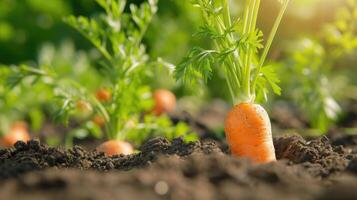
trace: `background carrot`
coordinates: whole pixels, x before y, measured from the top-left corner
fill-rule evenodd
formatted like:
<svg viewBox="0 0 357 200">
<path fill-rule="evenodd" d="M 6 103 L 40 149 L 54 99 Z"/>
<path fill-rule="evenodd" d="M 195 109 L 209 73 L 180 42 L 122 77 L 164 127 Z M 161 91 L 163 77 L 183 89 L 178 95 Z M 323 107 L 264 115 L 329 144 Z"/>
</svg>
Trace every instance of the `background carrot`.
<svg viewBox="0 0 357 200">
<path fill-rule="evenodd" d="M 6 147 L 12 147 L 17 141 L 21 141 L 26 142 L 30 140 L 30 136 L 27 129 L 27 124 L 24 122 L 15 122 L 12 126 L 9 132 L 2 138 L 0 142 L 1 146 Z"/>
<path fill-rule="evenodd" d="M 112 140 L 105 142 L 99 146 L 98 146 L 96 150 L 99 152 L 103 152 L 104 153 L 108 156 L 124 154 L 122 155 L 128 155 L 133 153 L 134 151 L 134 150 L 133 146 L 129 143 L 124 141 L 116 140 Z"/>
<path fill-rule="evenodd" d="M 174 94 L 170 91 L 165 89 L 159 89 L 155 91 L 153 96 L 155 104 L 153 109 L 152 112 L 156 115 L 160 115 L 164 113 L 168 113 L 173 111 L 176 107 L 176 98 Z"/>
<path fill-rule="evenodd" d="M 92 119 L 93 122 L 100 127 L 103 127 L 105 123 L 105 119 L 101 116 L 99 115 L 95 115 Z"/>
<path fill-rule="evenodd" d="M 257 104 L 242 103 L 233 107 L 228 114 L 225 123 L 225 130 L 227 141 L 231 149 L 232 155 L 236 156 L 240 156 L 247 157 L 258 163 L 263 163 L 277 160 L 275 157 L 275 152 L 272 140 L 271 126 L 268 114 L 263 107 Z"/>
<path fill-rule="evenodd" d="M 97 90 L 96 93 L 96 97 L 99 101 L 103 102 L 107 102 L 110 101 L 112 96 L 110 91 L 107 89 L 102 88 L 102 89 Z"/>
</svg>

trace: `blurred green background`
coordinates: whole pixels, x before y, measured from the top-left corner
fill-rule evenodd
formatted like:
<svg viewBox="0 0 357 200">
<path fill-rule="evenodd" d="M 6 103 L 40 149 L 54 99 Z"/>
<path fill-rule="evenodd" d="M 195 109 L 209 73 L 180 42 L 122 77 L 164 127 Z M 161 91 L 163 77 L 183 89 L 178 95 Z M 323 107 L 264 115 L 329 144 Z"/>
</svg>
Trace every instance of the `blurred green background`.
<svg viewBox="0 0 357 200">
<path fill-rule="evenodd" d="M 63 17 L 70 15 L 78 15 L 91 16 L 101 11 L 94 0 L 52 0 L 45 3 L 41 0 L 1 0 L 0 5 L 0 63 L 7 64 L 15 64 L 36 59 L 38 51 L 43 43 L 50 42 L 56 45 L 60 44 L 64 39 L 70 39 L 74 41 L 78 49 L 87 49 L 91 46 L 77 32 L 72 29 L 62 21 Z M 177 63 L 187 51 L 189 47 L 193 46 L 199 42 L 192 35 L 198 27 L 200 23 L 200 19 L 199 15 L 189 2 L 189 0 L 161 0 L 159 3 L 159 10 L 158 15 L 154 21 L 146 37 L 146 42 L 152 55 L 164 57 L 170 62 Z M 297 35 L 301 35 L 308 34 L 316 37 L 319 31 L 325 23 L 333 20 L 336 8 L 344 2 L 340 0 L 322 0 L 300 0 L 298 1 L 293 1 L 289 7 L 288 13 L 281 27 L 275 45 L 277 45 L 282 42 L 287 38 L 293 38 Z M 270 28 L 279 5 L 276 0 L 267 0 L 262 2 L 260 21 L 260 28 L 266 30 Z M 232 12 L 235 13 L 239 12 L 242 1 L 236 0 L 232 1 Z M 128 2 L 140 4 L 141 0 L 132 0 Z"/>
</svg>

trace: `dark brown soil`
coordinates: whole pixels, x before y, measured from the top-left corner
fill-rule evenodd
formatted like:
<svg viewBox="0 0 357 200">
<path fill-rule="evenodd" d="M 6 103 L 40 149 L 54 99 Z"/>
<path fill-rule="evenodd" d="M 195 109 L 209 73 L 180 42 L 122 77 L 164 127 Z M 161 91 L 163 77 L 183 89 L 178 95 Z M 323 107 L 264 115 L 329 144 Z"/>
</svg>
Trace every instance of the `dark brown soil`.
<svg viewBox="0 0 357 200">
<path fill-rule="evenodd" d="M 119 156 L 107 157 L 102 153 L 98 153 L 94 151 L 86 151 L 80 147 L 76 146 L 68 150 L 50 147 L 42 144 L 36 140 L 32 140 L 27 143 L 21 142 L 17 142 L 14 148 L 2 150 L 0 150 L 0 178 L 4 178 L 15 177 L 25 172 L 53 167 L 60 168 L 77 168 L 82 170 L 87 169 L 93 169 L 101 171 L 106 171 L 114 169 L 125 170 L 129 170 L 136 167 L 142 167 L 146 166 L 156 159 L 161 155 L 177 155 L 183 157 L 192 154 L 203 153 L 207 154 L 215 152 L 221 152 L 214 142 L 199 142 L 186 144 L 180 139 L 176 139 L 171 143 L 167 140 L 163 138 L 156 138 L 145 143 L 141 148 L 141 153 L 139 153 L 127 156 Z"/>
<path fill-rule="evenodd" d="M 208 141 L 185 144 L 180 138 L 170 142 L 163 138 L 152 139 L 143 145 L 140 153 L 128 156 L 105 157 L 102 153 L 88 152 L 77 146 L 68 150 L 47 147 L 34 140 L 27 143 L 18 142 L 13 149 L 0 150 L 0 199 L 168 199 L 323 199 L 357 199 L 357 163 L 356 154 L 340 146 L 331 145 L 330 141 L 325 137 L 309 141 L 305 140 L 299 136 L 278 137 L 274 140 L 278 162 L 261 165 L 252 164 L 248 160 L 234 158 L 222 152 L 215 142 Z"/>
<path fill-rule="evenodd" d="M 305 141 L 302 137 L 298 136 L 290 136 L 288 137 L 283 137 L 275 138 L 274 144 L 275 142 L 276 153 L 277 159 L 287 159 L 293 163 L 298 164 L 303 167 L 311 174 L 314 176 L 318 176 L 325 177 L 336 172 L 343 171 L 347 166 L 350 160 L 354 156 L 350 154 L 341 146 L 333 146 L 329 143 L 329 139 L 325 136 L 318 139 L 313 140 L 309 141 Z"/>
<path fill-rule="evenodd" d="M 329 133 L 328 132 L 328 136 L 331 140 L 332 145 L 341 145 L 348 149 L 349 149 L 354 152 L 353 153 L 357 154 L 357 128 L 354 133 L 353 131 L 352 134 L 348 134 L 344 131 L 337 129 L 331 129 Z"/>
</svg>

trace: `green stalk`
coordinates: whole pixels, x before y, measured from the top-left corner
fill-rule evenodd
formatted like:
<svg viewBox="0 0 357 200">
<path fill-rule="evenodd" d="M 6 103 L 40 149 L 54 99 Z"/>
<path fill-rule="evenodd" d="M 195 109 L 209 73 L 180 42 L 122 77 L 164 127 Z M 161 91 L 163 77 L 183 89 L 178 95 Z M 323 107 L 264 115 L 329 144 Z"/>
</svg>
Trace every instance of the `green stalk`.
<svg viewBox="0 0 357 200">
<path fill-rule="evenodd" d="M 244 16 L 244 20 L 243 35 L 247 36 L 248 37 L 253 34 L 255 34 L 255 28 L 260 5 L 260 0 L 250 0 L 245 7 Z M 250 88 L 250 83 L 252 56 L 254 52 L 254 50 L 252 46 L 248 45 L 245 52 L 244 57 L 244 68 L 243 89 L 243 97 L 242 101 L 252 101 L 252 96 Z"/>
<path fill-rule="evenodd" d="M 224 22 L 227 26 L 228 24 L 228 27 L 231 27 L 231 20 L 230 15 L 229 4 L 228 6 L 227 0 L 223 0 L 223 10 L 224 8 L 223 12 Z"/>
<path fill-rule="evenodd" d="M 244 11 L 243 18 L 244 21 L 243 26 L 243 34 L 247 33 L 248 24 L 249 14 L 249 9 L 251 1 L 252 0 L 246 0 Z"/>
<path fill-rule="evenodd" d="M 286 0 L 283 5 L 282 9 L 280 11 L 272 29 L 270 33 L 266 44 L 262 55 L 258 66 L 259 68 L 257 69 L 260 69 L 264 63 L 271 46 L 272 43 L 277 32 L 279 26 L 281 22 L 283 16 L 286 10 L 287 6 L 289 2 L 289 0 Z"/>
<path fill-rule="evenodd" d="M 114 137 L 113 133 L 113 129 L 111 125 L 110 126 L 111 119 L 107 111 L 103 105 L 97 100 L 97 98 L 92 95 L 90 95 L 89 98 L 94 104 L 97 108 L 99 112 L 104 117 L 105 123 L 105 127 L 104 125 L 106 132 L 107 136 L 109 139 L 113 139 Z"/>
<path fill-rule="evenodd" d="M 268 53 L 270 49 L 272 43 L 277 32 L 279 26 L 281 22 L 283 16 L 286 10 L 290 0 L 285 0 L 281 9 L 275 21 L 272 29 L 268 37 L 268 38 L 267 42 L 265 46 L 257 68 L 257 72 L 252 85 L 252 90 L 255 91 L 256 83 L 256 81 L 259 75 L 261 69 L 266 59 Z"/>
<path fill-rule="evenodd" d="M 235 38 L 234 34 L 229 32 L 232 26 L 229 9 L 228 0 L 220 0 L 222 11 L 216 15 L 212 7 L 209 7 L 216 4 L 212 1 L 208 0 L 198 0 L 197 2 L 201 8 L 202 13 L 205 24 L 209 25 L 218 33 L 224 37 L 216 38 L 214 42 L 217 50 L 222 53 L 232 48 L 232 52 L 228 52 L 227 55 L 222 54 L 223 56 L 227 56 L 222 64 L 224 66 L 226 81 L 234 103 L 246 102 L 250 102 L 254 101 L 255 95 L 255 87 L 257 76 L 252 76 L 253 59 L 256 51 L 256 46 L 249 41 L 244 45 L 240 46 Z M 243 25 L 241 35 L 249 40 L 252 40 L 256 33 L 256 26 L 261 0 L 246 0 L 245 2 L 243 14 Z M 278 28 L 283 15 L 287 7 L 289 0 L 284 0 L 283 7 L 278 16 L 270 34 L 262 55 L 261 59 L 256 67 L 259 72 L 266 57 Z"/>
<path fill-rule="evenodd" d="M 227 65 L 229 63 L 225 63 L 225 73 L 227 85 L 229 89 L 232 99 L 234 103 L 237 97 L 236 96 L 233 88 L 238 88 L 240 84 L 238 79 L 236 67 Z M 214 23 L 215 28 L 219 31 L 220 34 L 223 34 L 227 27 L 231 28 L 231 22 L 229 9 L 228 4 L 226 0 L 223 0 L 224 7 L 223 16 L 223 22 L 221 22 L 219 17 L 215 18 Z M 216 47 L 217 48 L 221 50 L 226 48 L 224 45 L 229 46 L 226 44 L 230 42 L 223 40 L 218 42 L 216 41 L 214 42 Z M 208 15 L 204 12 L 203 13 L 203 17 L 205 22 L 209 24 L 210 19 Z M 200 5 L 201 6 L 203 6 L 202 1 Z M 229 34 L 232 38 L 231 34 Z M 235 62 L 230 62 L 233 63 Z"/>
</svg>

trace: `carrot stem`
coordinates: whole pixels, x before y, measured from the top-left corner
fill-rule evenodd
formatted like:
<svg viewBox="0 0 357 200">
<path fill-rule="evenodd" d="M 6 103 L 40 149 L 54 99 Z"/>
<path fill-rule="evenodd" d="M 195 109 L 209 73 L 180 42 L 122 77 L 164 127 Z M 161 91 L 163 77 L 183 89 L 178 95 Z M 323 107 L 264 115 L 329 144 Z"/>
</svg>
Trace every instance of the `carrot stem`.
<svg viewBox="0 0 357 200">
<path fill-rule="evenodd" d="M 268 37 L 267 43 L 266 43 L 261 57 L 260 58 L 259 63 L 257 67 L 257 72 L 255 78 L 253 79 L 252 90 L 255 91 L 256 87 L 256 83 L 258 76 L 259 78 L 260 71 L 265 62 L 266 58 L 271 46 L 277 32 L 279 26 L 281 22 L 283 16 L 286 10 L 290 0 L 285 0 L 281 9 L 280 10 L 278 15 L 275 21 L 272 29 Z"/>
</svg>

